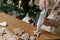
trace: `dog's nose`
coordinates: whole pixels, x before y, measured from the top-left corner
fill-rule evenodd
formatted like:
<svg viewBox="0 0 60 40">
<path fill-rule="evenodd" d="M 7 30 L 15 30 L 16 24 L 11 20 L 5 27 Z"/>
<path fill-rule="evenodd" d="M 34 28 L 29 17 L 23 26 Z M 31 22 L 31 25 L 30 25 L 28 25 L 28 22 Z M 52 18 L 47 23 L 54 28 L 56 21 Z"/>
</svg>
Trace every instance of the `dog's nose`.
<svg viewBox="0 0 60 40">
<path fill-rule="evenodd" d="M 34 22 L 31 18 L 29 21 L 30 25 L 31 24 Z"/>
</svg>

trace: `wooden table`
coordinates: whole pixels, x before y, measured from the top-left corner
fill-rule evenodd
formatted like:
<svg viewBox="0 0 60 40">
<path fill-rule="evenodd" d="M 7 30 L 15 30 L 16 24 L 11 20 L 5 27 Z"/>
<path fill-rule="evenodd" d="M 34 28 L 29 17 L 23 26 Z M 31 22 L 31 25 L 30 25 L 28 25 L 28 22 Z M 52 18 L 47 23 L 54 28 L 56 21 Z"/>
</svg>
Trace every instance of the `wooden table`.
<svg viewBox="0 0 60 40">
<path fill-rule="evenodd" d="M 8 23 L 7 29 L 8 27 L 11 31 L 12 30 L 15 28 L 20 28 L 25 30 L 29 35 L 33 35 L 33 31 L 37 28 L 36 27 L 26 23 L 21 21 L 21 20 L 18 19 L 9 15 L 2 13 L 0 13 L 0 22 L 7 21 Z M 41 29 L 39 30 L 43 33 L 39 36 L 41 37 L 36 37 L 37 40 L 44 40 L 48 38 L 56 38 L 60 37 L 60 36 L 55 35 L 45 31 Z"/>
</svg>

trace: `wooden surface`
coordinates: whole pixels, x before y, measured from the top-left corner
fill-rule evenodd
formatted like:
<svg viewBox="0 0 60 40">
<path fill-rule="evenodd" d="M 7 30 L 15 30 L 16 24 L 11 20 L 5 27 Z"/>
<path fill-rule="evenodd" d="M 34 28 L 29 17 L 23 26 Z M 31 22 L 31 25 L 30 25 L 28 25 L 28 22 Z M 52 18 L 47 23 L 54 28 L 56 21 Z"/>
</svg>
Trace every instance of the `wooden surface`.
<svg viewBox="0 0 60 40">
<path fill-rule="evenodd" d="M 25 30 L 29 35 L 33 35 L 33 31 L 37 28 L 36 27 L 26 23 L 21 21 L 22 20 L 20 20 L 16 18 L 6 14 L 0 13 L 0 22 L 7 21 L 8 23 L 7 29 L 8 27 L 11 31 L 15 28 L 20 28 Z M 44 40 L 48 38 L 56 38 L 60 37 L 60 36 L 58 36 L 54 34 L 52 34 L 41 29 L 39 30 L 43 33 L 39 36 L 41 37 L 36 37 L 37 40 Z"/>
</svg>

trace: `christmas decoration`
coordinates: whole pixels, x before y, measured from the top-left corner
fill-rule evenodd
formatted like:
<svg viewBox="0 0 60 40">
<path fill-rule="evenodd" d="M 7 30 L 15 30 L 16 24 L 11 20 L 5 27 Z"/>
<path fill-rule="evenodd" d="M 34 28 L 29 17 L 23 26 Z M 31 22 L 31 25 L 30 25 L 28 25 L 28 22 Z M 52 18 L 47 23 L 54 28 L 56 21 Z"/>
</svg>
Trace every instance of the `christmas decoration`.
<svg viewBox="0 0 60 40">
<path fill-rule="evenodd" d="M 35 0 L 35 4 L 38 5 L 39 5 L 40 0 Z"/>
<path fill-rule="evenodd" d="M 21 6 L 21 0 L 19 0 L 19 7 L 18 7 L 20 10 Z"/>
<path fill-rule="evenodd" d="M 37 39 L 33 36 L 30 36 L 30 40 L 35 40 Z"/>
<path fill-rule="evenodd" d="M 39 34 L 41 34 L 41 32 L 39 32 L 39 27 L 42 27 L 43 24 L 46 16 L 46 13 L 44 9 L 40 14 L 40 16 L 37 23 L 37 28 L 35 32 L 34 30 L 34 35 L 37 35 L 38 38 Z"/>
<path fill-rule="evenodd" d="M 12 4 L 12 1 L 11 0 L 7 0 L 7 4 Z"/>
<path fill-rule="evenodd" d="M 29 40 L 29 34 L 28 33 L 24 33 L 21 37 L 22 40 Z"/>
<path fill-rule="evenodd" d="M 58 0 L 56 4 L 55 2 L 55 5 L 54 5 L 50 14 L 47 18 L 50 19 L 56 19 L 57 17 L 57 13 L 53 11 L 56 11 L 54 10 L 59 3 L 59 0 Z"/>
<path fill-rule="evenodd" d="M 25 31 L 19 28 L 15 28 L 13 31 L 15 35 L 21 36 Z"/>
<path fill-rule="evenodd" d="M 19 38 L 11 32 L 8 28 L 4 27 L 1 27 L 0 30 L 0 34 L 1 32 L 0 36 L 0 40 L 18 40 Z M 1 35 L 2 34 L 4 35 Z"/>
<path fill-rule="evenodd" d="M 51 21 L 48 21 L 48 22 L 51 22 L 50 25 L 49 25 L 49 23 L 47 23 L 48 25 L 53 28 L 50 28 L 50 33 L 52 29 L 55 30 L 55 28 L 54 27 L 56 27 L 55 25 L 54 27 L 51 26 L 54 24 L 54 22 L 56 22 L 58 25 L 59 23 L 57 23 L 56 21 L 54 21 L 57 18 L 58 15 L 57 15 L 58 13 L 56 12 L 57 10 L 54 10 L 54 9 L 58 4 L 60 2 L 60 0 L 56 1 L 56 3 L 53 3 L 54 2 L 54 0 L 52 1 L 52 0 L 49 0 L 47 1 L 47 0 L 40 0 L 40 2 L 38 4 L 39 4 L 39 7 L 43 11 L 40 13 L 40 17 L 39 18 L 42 18 L 40 20 L 38 20 L 38 22 L 37 22 L 37 30 L 36 31 L 34 31 L 34 33 L 35 35 L 38 35 L 38 32 L 40 32 L 38 31 L 39 30 L 39 27 L 42 27 L 43 24 L 47 27 L 47 25 L 46 24 L 44 24 L 44 22 L 47 22 L 48 19 Z M 52 10 L 50 11 L 50 15 L 48 16 L 49 17 L 51 18 L 52 16 L 53 20 L 50 19 L 48 17 L 47 20 L 46 19 L 47 12 L 50 7 Z M 52 2 L 52 4 L 49 3 L 48 1 L 51 1 Z M 43 15 L 45 15 L 44 17 Z M 54 15 L 53 17 L 52 15 Z M 42 25 L 40 26 L 40 24 Z M 58 9 L 59 9 L 59 6 Z M 51 13 L 53 13 L 51 14 Z M 50 5 L 49 4 L 50 4 Z M 48 5 L 49 5 L 49 6 Z M 53 7 L 53 8 L 52 8 Z M 40 20 L 41 20 L 41 21 Z M 46 20 L 46 21 L 45 20 Z M 40 22 L 39 22 L 40 21 Z M 52 22 L 53 21 L 53 22 Z M 53 24 L 52 23 L 53 23 Z M 58 26 L 59 27 L 59 26 Z M 44 29 L 45 29 L 45 28 Z"/>
<path fill-rule="evenodd" d="M 41 34 L 41 32 L 39 32 L 39 27 L 42 27 L 43 24 L 46 16 L 46 9 L 44 5 L 47 5 L 44 3 L 46 3 L 46 0 L 41 0 L 43 1 L 40 0 L 39 5 L 39 6 L 42 11 L 40 14 L 40 16 L 37 23 L 37 28 L 35 32 L 34 30 L 34 35 L 37 35 L 38 38 L 39 34 Z M 45 2 L 44 2 L 44 1 L 45 1 Z"/>
<path fill-rule="evenodd" d="M 36 24 L 39 17 L 39 16 L 40 13 L 39 12 L 42 11 L 39 9 L 39 6 L 35 5 L 34 0 L 28 0 L 26 1 L 26 0 L 4 0 L 3 3 L 1 4 L 0 9 L 2 12 L 5 12 L 5 13 L 16 17 L 16 18 L 23 19 L 26 15 L 27 12 L 29 12 L 29 16 L 35 20 Z M 11 4 L 9 4 L 9 1 L 13 2 Z M 14 13 L 15 10 L 15 13 Z M 7 3 L 8 2 L 8 3 Z M 31 4 L 31 5 L 30 4 Z M 30 5 L 30 6 L 29 5 Z M 30 6 L 31 6 L 31 7 Z M 32 16 L 31 16 L 32 15 Z"/>
<path fill-rule="evenodd" d="M 24 40 L 36 40 L 35 36 L 32 36 L 30 35 L 20 28 L 15 28 L 14 30 L 13 28 L 13 33 L 21 39 Z"/>
<path fill-rule="evenodd" d="M 34 5 L 32 0 L 30 0 L 28 4 L 30 6 L 28 7 L 33 7 L 33 5 Z"/>
</svg>

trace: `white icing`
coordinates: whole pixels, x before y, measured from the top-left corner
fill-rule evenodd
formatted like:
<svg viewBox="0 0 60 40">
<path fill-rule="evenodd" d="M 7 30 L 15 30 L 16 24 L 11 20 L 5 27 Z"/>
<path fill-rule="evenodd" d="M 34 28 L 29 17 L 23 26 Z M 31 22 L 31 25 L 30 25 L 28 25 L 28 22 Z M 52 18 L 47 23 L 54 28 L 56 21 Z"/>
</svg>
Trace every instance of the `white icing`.
<svg viewBox="0 0 60 40">
<path fill-rule="evenodd" d="M 30 40 L 35 40 L 36 38 L 34 36 L 30 36 Z"/>
<path fill-rule="evenodd" d="M 15 36 L 13 36 L 7 39 L 8 40 L 17 40 L 19 39 Z"/>
<path fill-rule="evenodd" d="M 0 25 L 5 27 L 6 25 L 7 27 L 7 22 L 3 22 L 1 23 L 0 24 Z"/>
<path fill-rule="evenodd" d="M 28 33 L 24 33 L 20 38 L 24 40 L 28 40 L 29 38 L 29 37 Z"/>
<path fill-rule="evenodd" d="M 44 20 L 46 16 L 46 13 L 44 9 L 40 14 L 40 16 L 37 23 L 37 31 L 39 28 L 40 27 L 43 25 Z"/>
</svg>

